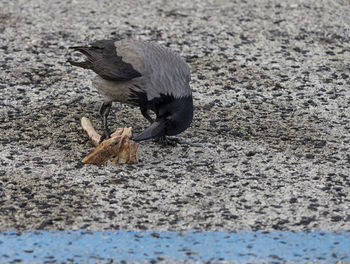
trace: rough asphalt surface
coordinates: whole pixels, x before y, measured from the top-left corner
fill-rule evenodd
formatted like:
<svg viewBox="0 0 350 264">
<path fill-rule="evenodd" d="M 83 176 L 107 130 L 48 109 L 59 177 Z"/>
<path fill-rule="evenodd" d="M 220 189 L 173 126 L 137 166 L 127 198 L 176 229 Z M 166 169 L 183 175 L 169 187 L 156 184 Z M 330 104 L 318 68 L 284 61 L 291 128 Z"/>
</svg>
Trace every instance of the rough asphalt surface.
<svg viewBox="0 0 350 264">
<path fill-rule="evenodd" d="M 151 1 L 80 1 L 2 0 L 0 6 L 0 230 L 53 229 L 65 229 L 190 230 L 315 230 L 334 231 L 350 229 L 350 17 L 350 3 L 346 1 L 252 1 L 207 0 Z M 181 54 L 191 66 L 195 116 L 192 127 L 178 137 L 185 142 L 175 147 L 163 147 L 152 141 L 142 142 L 139 150 L 140 164 L 124 166 L 94 166 L 81 164 L 81 159 L 93 148 L 84 135 L 80 126 L 80 117 L 87 116 L 100 128 L 98 112 L 102 99 L 91 86 L 92 72 L 72 67 L 66 61 L 70 55 L 66 47 L 118 36 L 154 40 L 169 46 Z M 138 109 L 115 104 L 108 121 L 115 127 L 132 126 L 136 134 L 148 125 Z"/>
</svg>

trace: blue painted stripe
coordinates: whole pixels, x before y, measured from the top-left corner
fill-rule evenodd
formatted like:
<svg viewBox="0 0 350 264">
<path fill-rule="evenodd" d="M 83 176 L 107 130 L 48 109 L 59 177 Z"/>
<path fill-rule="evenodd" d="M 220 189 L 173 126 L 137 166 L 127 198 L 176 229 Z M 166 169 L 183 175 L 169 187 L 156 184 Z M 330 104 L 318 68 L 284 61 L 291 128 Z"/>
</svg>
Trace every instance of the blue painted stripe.
<svg viewBox="0 0 350 264">
<path fill-rule="evenodd" d="M 232 233 L 220 231 L 212 232 L 196 232 L 188 231 L 184 232 L 166 231 L 155 232 L 149 231 L 139 232 L 117 231 L 100 231 L 96 232 L 86 231 L 30 231 L 22 233 L 11 232 L 5 233 L 0 233 L 0 263 L 13 261 L 32 262 L 76 262 L 93 263 L 103 261 L 149 262 L 153 260 L 178 261 L 211 261 L 218 262 L 222 261 L 243 263 L 251 261 L 256 262 L 298 262 L 313 261 L 329 263 L 341 260 L 350 262 L 350 232 L 333 233 L 313 232 L 282 232 L 278 231 L 264 232 L 246 232 Z"/>
</svg>

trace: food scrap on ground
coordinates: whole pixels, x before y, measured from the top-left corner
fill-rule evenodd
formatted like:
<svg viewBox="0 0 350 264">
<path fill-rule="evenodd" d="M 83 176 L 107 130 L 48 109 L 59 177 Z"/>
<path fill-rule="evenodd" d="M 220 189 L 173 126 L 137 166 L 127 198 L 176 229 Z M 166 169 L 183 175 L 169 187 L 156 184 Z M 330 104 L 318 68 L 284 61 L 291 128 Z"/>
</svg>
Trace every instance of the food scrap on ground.
<svg viewBox="0 0 350 264">
<path fill-rule="evenodd" d="M 88 118 L 84 117 L 81 120 L 81 124 L 86 134 L 92 143 L 95 147 L 82 161 L 83 163 L 88 164 L 97 164 L 95 165 L 105 164 L 112 159 L 112 164 L 121 164 L 136 163 L 138 162 L 138 158 L 137 154 L 139 143 L 136 142 L 129 139 L 132 134 L 132 128 L 119 128 L 112 134 L 110 138 L 105 140 L 101 143 L 99 143 L 101 136 L 96 132 Z"/>
</svg>

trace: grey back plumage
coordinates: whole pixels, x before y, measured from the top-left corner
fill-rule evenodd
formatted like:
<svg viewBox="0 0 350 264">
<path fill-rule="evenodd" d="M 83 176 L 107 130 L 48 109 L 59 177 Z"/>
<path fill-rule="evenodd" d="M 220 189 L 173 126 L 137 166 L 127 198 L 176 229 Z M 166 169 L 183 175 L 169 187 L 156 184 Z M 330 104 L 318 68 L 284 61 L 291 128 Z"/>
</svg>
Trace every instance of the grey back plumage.
<svg viewBox="0 0 350 264">
<path fill-rule="evenodd" d="M 191 96 L 191 90 L 189 86 L 190 76 L 190 69 L 184 60 L 178 55 L 169 49 L 156 43 L 144 41 L 117 41 L 115 44 L 118 56 L 121 56 L 123 61 L 132 65 L 136 71 L 140 72 L 142 76 L 144 85 L 142 88 L 146 93 L 149 101 L 162 95 L 169 95 L 178 98 L 189 96 Z"/>
</svg>

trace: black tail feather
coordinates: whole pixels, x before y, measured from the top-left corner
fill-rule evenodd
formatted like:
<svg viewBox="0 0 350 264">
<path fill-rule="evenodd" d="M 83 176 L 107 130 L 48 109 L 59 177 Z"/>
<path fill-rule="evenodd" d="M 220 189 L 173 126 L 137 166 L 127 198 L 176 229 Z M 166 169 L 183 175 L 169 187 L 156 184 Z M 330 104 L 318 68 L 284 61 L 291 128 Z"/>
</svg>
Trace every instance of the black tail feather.
<svg viewBox="0 0 350 264">
<path fill-rule="evenodd" d="M 87 57 L 87 60 L 82 62 L 77 62 L 70 60 L 67 61 L 72 65 L 80 67 L 87 69 L 93 69 L 93 62 L 97 60 L 101 57 L 101 55 L 96 48 L 92 47 L 76 46 L 71 46 L 73 47 L 69 47 L 69 49 L 74 49 L 72 50 L 80 52 L 83 54 Z"/>
<path fill-rule="evenodd" d="M 102 51 L 101 49 L 97 49 L 93 47 L 83 47 L 78 46 L 76 47 L 70 47 L 70 49 L 74 49 L 76 51 L 80 52 L 85 55 L 91 60 L 95 60 L 99 59 L 102 55 Z"/>
<path fill-rule="evenodd" d="M 73 46 L 68 48 L 83 54 L 87 57 L 86 61 L 81 62 L 77 62 L 69 60 L 67 61 L 72 65 L 92 70 L 103 78 L 107 80 L 120 81 L 130 80 L 137 77 L 141 77 L 141 73 L 135 70 L 131 64 L 122 61 L 122 57 L 118 56 L 116 52 L 116 47 L 113 40 L 101 40 L 90 44 L 89 46 Z"/>
<path fill-rule="evenodd" d="M 68 61 L 67 59 L 67 62 L 74 66 L 76 66 L 87 69 L 92 69 L 92 63 L 89 61 L 76 62 L 69 59 Z"/>
</svg>

